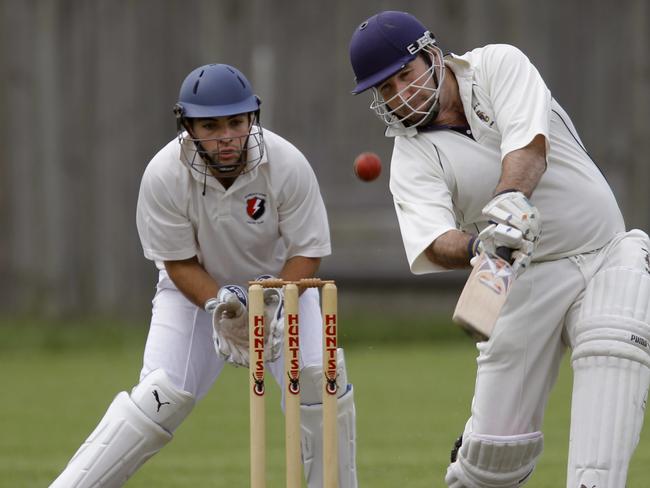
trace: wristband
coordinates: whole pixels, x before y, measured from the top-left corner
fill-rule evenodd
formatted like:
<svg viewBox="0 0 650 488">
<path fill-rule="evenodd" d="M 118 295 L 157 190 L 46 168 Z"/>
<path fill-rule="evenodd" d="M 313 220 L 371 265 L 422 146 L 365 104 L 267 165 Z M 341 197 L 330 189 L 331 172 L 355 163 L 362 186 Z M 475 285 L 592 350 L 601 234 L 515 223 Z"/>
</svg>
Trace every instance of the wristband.
<svg viewBox="0 0 650 488">
<path fill-rule="evenodd" d="M 495 194 L 494 197 L 507 193 L 514 192 L 519 192 L 524 193 L 520 190 L 515 188 L 510 188 L 503 190 Z"/>
<path fill-rule="evenodd" d="M 467 250 L 468 256 L 470 260 L 476 255 L 480 241 L 477 236 L 473 235 L 469 241 L 467 246 Z"/>
</svg>

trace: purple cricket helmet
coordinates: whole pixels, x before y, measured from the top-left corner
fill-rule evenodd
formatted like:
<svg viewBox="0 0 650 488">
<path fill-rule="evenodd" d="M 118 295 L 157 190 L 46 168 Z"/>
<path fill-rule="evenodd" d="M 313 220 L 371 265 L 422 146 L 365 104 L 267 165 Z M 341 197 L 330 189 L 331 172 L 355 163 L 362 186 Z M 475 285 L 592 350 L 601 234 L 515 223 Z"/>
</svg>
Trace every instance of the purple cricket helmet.
<svg viewBox="0 0 650 488">
<path fill-rule="evenodd" d="M 424 47 L 431 44 L 435 44 L 435 38 L 421 22 L 409 13 L 396 11 L 384 11 L 372 16 L 358 26 L 351 39 L 349 47 L 350 60 L 355 75 L 356 85 L 352 93 L 357 94 L 375 86 L 390 77 L 416 58 L 418 52 Z"/>
</svg>

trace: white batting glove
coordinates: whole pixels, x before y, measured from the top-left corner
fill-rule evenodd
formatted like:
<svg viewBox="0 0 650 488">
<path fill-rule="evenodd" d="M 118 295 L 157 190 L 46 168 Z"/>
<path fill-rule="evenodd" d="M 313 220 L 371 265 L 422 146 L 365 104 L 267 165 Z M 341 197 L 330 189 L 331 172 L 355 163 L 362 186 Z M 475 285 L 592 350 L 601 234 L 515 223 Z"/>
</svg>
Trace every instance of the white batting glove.
<svg viewBox="0 0 650 488">
<path fill-rule="evenodd" d="M 527 269 L 532 259 L 532 255 L 535 247 L 536 246 L 528 241 L 524 240 L 524 246 L 521 248 L 512 252 L 512 263 L 511 265 L 515 273 L 515 277 L 517 277 Z"/>
<path fill-rule="evenodd" d="M 264 302 L 265 328 L 265 360 L 272 362 L 279 358 L 282 350 L 284 335 L 283 293 L 281 288 L 264 288 L 263 295 Z M 261 275 L 254 281 L 262 281 L 266 279 L 276 279 L 271 275 Z"/>
<path fill-rule="evenodd" d="M 212 306 L 213 338 L 217 353 L 230 363 L 235 365 L 248 367 L 249 363 L 248 350 L 248 327 L 247 296 L 244 289 L 235 285 L 226 285 L 219 290 L 215 302 L 210 303 L 206 302 L 206 309 Z"/>
<path fill-rule="evenodd" d="M 516 191 L 507 191 L 496 196 L 483 208 L 482 213 L 493 223 L 479 234 L 480 246 L 484 250 L 492 255 L 498 255 L 497 248 L 502 247 L 512 248 L 511 263 L 517 276 L 527 268 L 541 236 L 541 221 L 538 209 L 532 205 L 522 192 Z"/>
<path fill-rule="evenodd" d="M 512 227 L 501 224 L 491 224 L 480 233 L 473 244 L 473 250 L 474 254 L 470 261 L 470 265 L 474 266 L 478 256 L 482 251 L 493 257 L 499 257 L 510 263 L 517 277 L 529 266 L 536 244 L 523 238 L 521 231 Z"/>
<path fill-rule="evenodd" d="M 509 191 L 495 196 L 482 210 L 482 215 L 492 222 L 509 226 L 521 231 L 523 239 L 527 240 L 536 244 L 539 240 L 541 235 L 541 222 L 539 212 L 537 208 L 533 206 L 523 193 L 518 191 Z"/>
<path fill-rule="evenodd" d="M 521 247 L 524 240 L 522 233 L 518 229 L 502 224 L 491 224 L 478 235 L 479 244 L 477 250 L 486 252 L 493 257 L 499 255 L 497 248 L 504 247 L 514 249 Z"/>
</svg>

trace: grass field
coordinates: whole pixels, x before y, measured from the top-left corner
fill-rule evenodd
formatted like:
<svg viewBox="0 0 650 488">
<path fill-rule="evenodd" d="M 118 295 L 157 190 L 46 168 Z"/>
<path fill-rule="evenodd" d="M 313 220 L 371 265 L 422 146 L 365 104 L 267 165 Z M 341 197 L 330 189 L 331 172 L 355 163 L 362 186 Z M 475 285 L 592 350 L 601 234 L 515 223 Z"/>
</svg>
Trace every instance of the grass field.
<svg viewBox="0 0 650 488">
<path fill-rule="evenodd" d="M 450 447 L 466 421 L 473 386 L 475 349 L 471 341 L 445 322 L 434 326 L 427 320 L 405 322 L 405 317 L 371 316 L 352 313 L 341 327 L 350 376 L 356 388 L 359 480 L 361 488 L 408 488 L 441 487 Z M 0 365 L 3 393 L 0 403 L 0 488 L 47 487 L 95 425 L 116 393 L 131 387 L 137 379 L 147 327 L 110 327 L 100 324 L 35 327 L 25 320 L 0 322 Z M 211 487 L 246 487 L 248 483 L 248 423 L 247 370 L 227 368 L 207 397 L 179 429 L 174 440 L 138 472 L 127 485 L 134 488 Z M 568 431 L 571 373 L 565 359 L 559 381 L 553 393 L 545 423 L 546 448 L 529 488 L 558 488 L 564 486 Z M 277 389 L 271 387 L 267 409 L 269 488 L 283 486 L 283 426 Z M 650 435 L 645 431 L 631 467 L 628 488 L 645 488 L 650 470 Z"/>
</svg>

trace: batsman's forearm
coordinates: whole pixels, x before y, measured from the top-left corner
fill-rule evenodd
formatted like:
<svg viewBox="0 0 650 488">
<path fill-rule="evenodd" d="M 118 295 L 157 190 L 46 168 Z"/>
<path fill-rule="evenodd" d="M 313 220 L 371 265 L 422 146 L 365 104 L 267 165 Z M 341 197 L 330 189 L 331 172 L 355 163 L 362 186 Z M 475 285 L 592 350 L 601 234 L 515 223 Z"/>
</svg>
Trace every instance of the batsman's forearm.
<svg viewBox="0 0 650 488">
<path fill-rule="evenodd" d="M 464 232 L 457 230 L 451 230 L 443 234 L 433 241 L 431 245 L 425 250 L 425 254 L 430 261 L 438 265 L 448 269 L 460 269 L 469 267 L 469 261 L 468 246 L 469 242 L 473 236 Z"/>
<path fill-rule="evenodd" d="M 530 144 L 523 148 L 511 152 L 506 155 L 502 162 L 502 171 L 500 179 L 494 193 L 498 194 L 506 190 L 517 190 L 523 192 L 529 199 L 546 169 L 546 144 L 544 136 L 538 134 Z"/>
<path fill-rule="evenodd" d="M 197 258 L 194 257 L 190 259 L 179 261 L 165 261 L 165 266 L 167 273 L 178 289 L 182 292 L 185 297 L 197 306 L 203 310 L 206 300 L 215 297 L 219 289 L 219 284 L 207 272 L 199 262 Z"/>
</svg>

